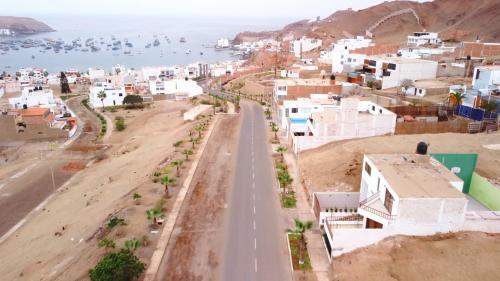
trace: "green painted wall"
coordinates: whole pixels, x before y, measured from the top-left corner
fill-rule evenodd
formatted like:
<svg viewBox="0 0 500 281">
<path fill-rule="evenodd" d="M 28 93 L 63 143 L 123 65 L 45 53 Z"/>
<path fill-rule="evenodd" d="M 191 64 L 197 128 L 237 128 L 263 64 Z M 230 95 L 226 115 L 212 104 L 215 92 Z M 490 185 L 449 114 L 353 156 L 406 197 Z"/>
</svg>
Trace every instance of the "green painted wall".
<svg viewBox="0 0 500 281">
<path fill-rule="evenodd" d="M 434 158 L 445 166 L 450 170 L 455 167 L 459 167 L 460 171 L 457 176 L 464 181 L 464 186 L 462 192 L 465 193 L 469 193 L 471 182 L 472 177 L 475 170 L 478 154 L 450 154 L 446 153 L 442 154 L 436 153 L 438 154 L 429 154 Z"/>
<path fill-rule="evenodd" d="M 493 211 L 500 211 L 500 188 L 495 187 L 494 185 L 489 182 L 484 178 L 474 173 L 472 177 L 471 186 L 469 191 L 469 195 L 471 196 Z"/>
</svg>

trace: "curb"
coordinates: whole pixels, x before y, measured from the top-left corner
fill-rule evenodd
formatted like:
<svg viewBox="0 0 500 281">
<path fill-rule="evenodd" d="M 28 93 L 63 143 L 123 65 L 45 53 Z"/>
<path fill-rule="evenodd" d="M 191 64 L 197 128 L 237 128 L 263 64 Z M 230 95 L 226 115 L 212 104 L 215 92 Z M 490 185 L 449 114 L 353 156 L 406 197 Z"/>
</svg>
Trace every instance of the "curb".
<svg viewBox="0 0 500 281">
<path fill-rule="evenodd" d="M 190 187 L 192 179 L 197 169 L 200 160 L 205 150 L 205 148 L 212 134 L 214 128 L 219 119 L 215 116 L 216 119 L 210 126 L 209 132 L 204 139 L 201 145 L 201 149 L 199 149 L 196 156 L 199 156 L 193 162 L 191 167 L 181 189 L 180 189 L 171 211 L 165 223 L 159 239 L 150 261 L 150 263 L 146 271 L 143 281 L 153 281 L 155 280 L 161 263 L 163 259 L 174 228 L 178 218 L 178 215 L 180 211 Z"/>
</svg>

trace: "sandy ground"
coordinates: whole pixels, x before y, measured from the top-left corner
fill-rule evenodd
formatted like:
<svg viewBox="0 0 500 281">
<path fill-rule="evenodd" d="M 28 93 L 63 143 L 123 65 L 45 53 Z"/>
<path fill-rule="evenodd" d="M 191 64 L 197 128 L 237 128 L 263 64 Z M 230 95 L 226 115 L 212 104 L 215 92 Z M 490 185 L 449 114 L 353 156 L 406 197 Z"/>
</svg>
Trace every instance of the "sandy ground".
<svg viewBox="0 0 500 281">
<path fill-rule="evenodd" d="M 485 149 L 483 145 L 500 143 L 500 133 L 490 134 L 460 134 L 449 133 L 445 134 L 405 135 L 376 137 L 363 139 L 334 142 L 315 149 L 302 152 L 299 157 L 299 163 L 301 174 L 306 185 L 312 191 L 359 191 L 361 166 L 364 153 L 415 153 L 417 142 L 424 141 L 430 144 L 429 153 L 479 153 L 476 171 L 479 175 L 496 181 L 500 180 L 500 150 Z"/>
<path fill-rule="evenodd" d="M 181 210 L 164 258 L 161 265 L 158 280 L 218 280 L 216 271 L 220 263 L 219 253 L 223 242 L 221 238 L 223 234 L 222 222 L 226 203 L 226 193 L 232 181 L 229 171 L 234 164 L 235 146 L 238 136 L 239 116 L 226 115 L 221 117 L 216 125 L 191 183 L 191 187 Z"/>
<path fill-rule="evenodd" d="M 16 231 L 14 235 L 0 245 L 0 265 L 0 275 L 3 280 L 87 280 L 87 272 L 105 252 L 96 247 L 99 227 L 106 223 L 111 213 L 125 219 L 128 225 L 115 228 L 108 236 L 116 241 L 117 247 L 122 247 L 124 240 L 135 238 L 146 241 L 149 246 L 141 247 L 136 254 L 146 263 L 150 255 L 157 235 L 149 233 L 145 212 L 164 197 L 163 188 L 159 183 L 153 183 L 150 176 L 157 168 L 159 164 L 175 157 L 173 142 L 184 138 L 192 123 L 184 123 L 180 117 L 180 111 L 192 107 L 188 103 L 180 102 L 176 103 L 158 102 L 151 110 L 135 111 L 128 121 L 128 127 L 125 131 L 113 133 L 109 141 L 111 148 L 106 152 L 107 158 L 94 164 L 73 177 L 65 189 L 61 190 L 45 207 L 34 214 L 26 224 Z M 142 197 L 140 205 L 134 205 L 131 195 L 135 192 L 141 193 Z M 172 199 L 168 199 L 165 206 L 166 211 Z"/>
<path fill-rule="evenodd" d="M 379 243 L 341 256 L 334 260 L 333 265 L 334 269 L 333 280 L 340 281 L 370 280 L 375 281 L 433 280 L 446 281 L 495 281 L 499 280 L 500 270 L 498 264 L 500 260 L 500 234 L 488 234 L 477 232 L 463 232 L 461 233 L 445 234 L 423 237 L 396 236 L 388 238 Z"/>
</svg>

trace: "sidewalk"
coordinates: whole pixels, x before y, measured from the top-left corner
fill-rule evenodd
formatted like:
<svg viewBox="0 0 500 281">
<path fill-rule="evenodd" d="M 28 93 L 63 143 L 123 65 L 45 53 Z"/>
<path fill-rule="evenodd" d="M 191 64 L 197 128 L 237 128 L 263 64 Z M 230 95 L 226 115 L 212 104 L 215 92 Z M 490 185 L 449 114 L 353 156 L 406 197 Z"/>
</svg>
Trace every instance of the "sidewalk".
<svg viewBox="0 0 500 281">
<path fill-rule="evenodd" d="M 285 209 L 286 216 L 286 220 L 292 222 L 294 218 L 299 218 L 300 220 L 313 221 L 314 223 L 313 227 L 310 231 L 306 232 L 306 238 L 308 243 L 307 247 L 314 273 L 318 281 L 328 281 L 330 276 L 329 271 L 331 269 L 322 237 L 318 227 L 318 223 L 313 213 L 312 206 L 308 202 L 308 196 L 305 192 L 300 180 L 300 174 L 297 159 L 293 153 L 288 151 L 284 154 L 285 160 L 289 168 L 289 172 L 293 179 L 292 188 L 296 192 L 297 206 L 295 209 Z M 281 134 L 279 134 L 280 141 L 282 145 L 286 143 L 285 137 Z M 288 150 L 291 149 L 287 146 Z"/>
</svg>

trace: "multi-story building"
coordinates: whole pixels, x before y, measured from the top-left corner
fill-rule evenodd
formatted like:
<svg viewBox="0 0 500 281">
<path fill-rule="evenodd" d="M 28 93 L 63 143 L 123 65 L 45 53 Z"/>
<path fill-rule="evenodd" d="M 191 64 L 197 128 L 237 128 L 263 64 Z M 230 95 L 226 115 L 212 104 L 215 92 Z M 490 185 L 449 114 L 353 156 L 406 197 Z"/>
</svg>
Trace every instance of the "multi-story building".
<svg viewBox="0 0 500 281">
<path fill-rule="evenodd" d="M 42 88 L 42 86 L 31 86 L 29 87 L 24 87 L 22 90 L 21 95 L 17 97 L 9 98 L 9 103 L 12 108 L 22 108 L 27 107 L 25 108 L 34 107 L 50 107 L 55 105 L 55 101 L 52 89 L 46 88 Z"/>
<path fill-rule="evenodd" d="M 89 89 L 89 103 L 92 107 L 97 108 L 101 107 L 118 106 L 123 105 L 123 101 L 126 95 L 125 87 L 121 86 L 116 86 L 108 81 L 100 80 L 96 80 L 93 84 Z M 100 97 L 101 92 L 105 94 L 105 97 Z"/>
<path fill-rule="evenodd" d="M 413 35 L 408 35 L 407 45 L 410 46 L 432 45 L 436 45 L 441 43 L 441 39 L 438 37 L 438 33 L 426 32 L 414 32 Z"/>
<path fill-rule="evenodd" d="M 309 52 L 322 46 L 322 40 L 318 39 L 308 38 L 304 36 L 304 37 L 294 40 L 290 43 L 290 52 L 295 55 L 294 56 L 298 58 L 302 58 L 302 55 L 307 52 Z"/>
<path fill-rule="evenodd" d="M 167 99 L 172 100 L 180 100 L 189 98 L 197 96 L 203 94 L 203 88 L 194 81 L 185 79 L 171 79 L 173 80 L 160 81 L 162 80 L 154 81 L 150 81 L 150 91 L 152 95 L 166 95 Z"/>
</svg>

